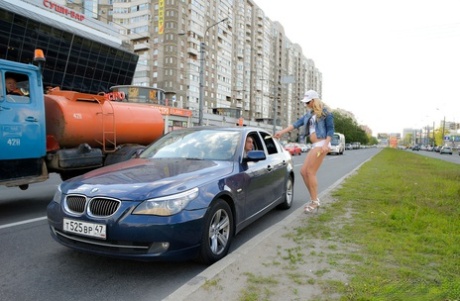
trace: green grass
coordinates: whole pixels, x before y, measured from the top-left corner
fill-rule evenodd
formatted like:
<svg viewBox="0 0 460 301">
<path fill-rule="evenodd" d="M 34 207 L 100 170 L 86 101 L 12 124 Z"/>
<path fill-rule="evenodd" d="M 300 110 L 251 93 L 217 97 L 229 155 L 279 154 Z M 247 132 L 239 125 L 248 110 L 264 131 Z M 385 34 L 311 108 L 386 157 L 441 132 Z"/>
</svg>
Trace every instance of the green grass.
<svg viewBox="0 0 460 301">
<path fill-rule="evenodd" d="M 276 245 L 276 256 L 270 261 L 264 262 L 265 271 L 243 274 L 248 284 L 240 293 L 238 301 L 267 300 L 299 300 L 322 301 L 326 300 L 391 301 L 460 301 L 460 165 L 418 155 L 410 152 L 388 148 L 383 150 L 366 163 L 328 196 L 329 200 L 317 214 L 308 216 L 286 233 L 285 238 L 295 244 Z M 322 292 L 311 294 L 312 285 Z"/>
<path fill-rule="evenodd" d="M 352 245 L 353 252 L 337 252 L 337 258 L 333 258 L 329 261 L 334 267 L 347 273 L 350 279 L 347 285 L 324 283 L 324 287 L 342 296 L 339 300 L 460 300 L 460 166 L 400 150 L 385 149 L 361 167 L 357 173 L 345 181 L 342 186 L 333 192 L 334 203 L 324 209 L 322 214 L 297 229 L 290 237 L 302 245 L 313 237 Z M 331 244 L 330 251 L 340 247 Z"/>
<path fill-rule="evenodd" d="M 241 293 L 238 300 L 243 301 L 259 301 L 270 300 L 270 296 L 274 293 L 267 287 L 275 285 L 278 283 L 275 277 L 267 277 L 254 275 L 253 273 L 243 273 L 247 278 L 248 285 Z"/>
</svg>

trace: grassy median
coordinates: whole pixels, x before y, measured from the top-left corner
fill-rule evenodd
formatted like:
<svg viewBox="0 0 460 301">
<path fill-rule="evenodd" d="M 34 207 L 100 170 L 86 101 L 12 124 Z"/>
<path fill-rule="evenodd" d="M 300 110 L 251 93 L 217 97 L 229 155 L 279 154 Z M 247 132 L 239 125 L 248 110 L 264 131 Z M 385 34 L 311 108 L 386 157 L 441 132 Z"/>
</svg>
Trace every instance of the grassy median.
<svg viewBox="0 0 460 301">
<path fill-rule="evenodd" d="M 345 300 L 362 301 L 460 301 L 460 165 L 426 157 L 412 152 L 387 148 L 383 150 L 361 166 L 357 172 L 351 175 L 337 188 L 322 198 L 323 202 L 318 214 L 300 215 L 265 242 L 261 250 L 247 255 L 250 261 L 243 261 L 225 270 L 203 287 L 212 300 L 265 301 L 283 300 L 296 301 L 300 300 L 317 301 Z"/>
<path fill-rule="evenodd" d="M 348 275 L 347 284 L 340 281 L 325 281 L 321 283 L 324 293 L 318 300 L 345 300 L 460 300 L 460 165 L 422 156 L 406 151 L 391 149 L 385 149 L 361 167 L 357 173 L 347 179 L 332 195 L 335 201 L 319 215 L 301 227 L 297 228 L 292 238 L 300 243 L 311 238 L 328 240 L 331 249 L 337 248 L 336 255 L 328 256 L 331 265 Z M 348 251 L 344 253 L 338 250 L 336 243 L 349 246 Z"/>
</svg>

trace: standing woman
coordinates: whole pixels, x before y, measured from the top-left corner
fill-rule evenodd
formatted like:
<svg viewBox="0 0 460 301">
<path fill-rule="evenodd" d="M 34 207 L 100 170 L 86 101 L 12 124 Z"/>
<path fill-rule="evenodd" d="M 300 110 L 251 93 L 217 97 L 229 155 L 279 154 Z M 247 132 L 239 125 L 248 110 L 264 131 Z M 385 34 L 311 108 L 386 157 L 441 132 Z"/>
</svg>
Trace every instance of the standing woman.
<svg viewBox="0 0 460 301">
<path fill-rule="evenodd" d="M 332 137 L 334 133 L 334 118 L 332 113 L 328 110 L 320 99 L 318 94 L 315 90 L 310 90 L 305 93 L 305 97 L 300 101 L 304 102 L 309 110 L 306 114 L 291 125 L 275 133 L 274 137 L 279 139 L 284 134 L 305 125 L 307 134 L 312 142 L 312 148 L 307 154 L 306 158 L 300 170 L 301 175 L 308 190 L 310 195 L 310 202 L 305 205 L 304 212 L 307 213 L 317 210 L 320 205 L 320 201 L 318 197 L 318 186 L 316 174 L 323 160 L 330 150 Z"/>
</svg>

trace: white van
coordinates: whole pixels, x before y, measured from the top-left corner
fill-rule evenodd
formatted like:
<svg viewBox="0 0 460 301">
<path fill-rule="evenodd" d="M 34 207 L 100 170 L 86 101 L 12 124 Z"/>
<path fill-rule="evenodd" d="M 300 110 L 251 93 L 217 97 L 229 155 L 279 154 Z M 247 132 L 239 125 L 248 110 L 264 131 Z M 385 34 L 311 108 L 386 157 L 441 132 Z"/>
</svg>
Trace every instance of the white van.
<svg viewBox="0 0 460 301">
<path fill-rule="evenodd" d="M 334 154 L 341 155 L 344 153 L 345 147 L 345 137 L 343 134 L 335 132 L 332 138 L 331 143 L 331 149 L 329 153 L 330 154 Z"/>
</svg>

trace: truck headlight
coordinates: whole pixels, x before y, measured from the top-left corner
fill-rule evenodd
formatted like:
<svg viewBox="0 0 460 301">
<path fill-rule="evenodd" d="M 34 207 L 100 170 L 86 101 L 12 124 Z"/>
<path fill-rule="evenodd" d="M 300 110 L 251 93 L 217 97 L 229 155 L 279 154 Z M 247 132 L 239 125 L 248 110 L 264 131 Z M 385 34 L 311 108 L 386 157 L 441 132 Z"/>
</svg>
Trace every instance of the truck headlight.
<svg viewBox="0 0 460 301">
<path fill-rule="evenodd" d="M 158 198 L 150 199 L 143 202 L 134 210 L 133 214 L 145 215 L 149 215 L 168 216 L 173 215 L 183 210 L 187 206 L 189 202 L 196 198 L 198 196 L 199 188 L 193 188 L 193 189 L 183 192 L 176 194 Z"/>
</svg>

